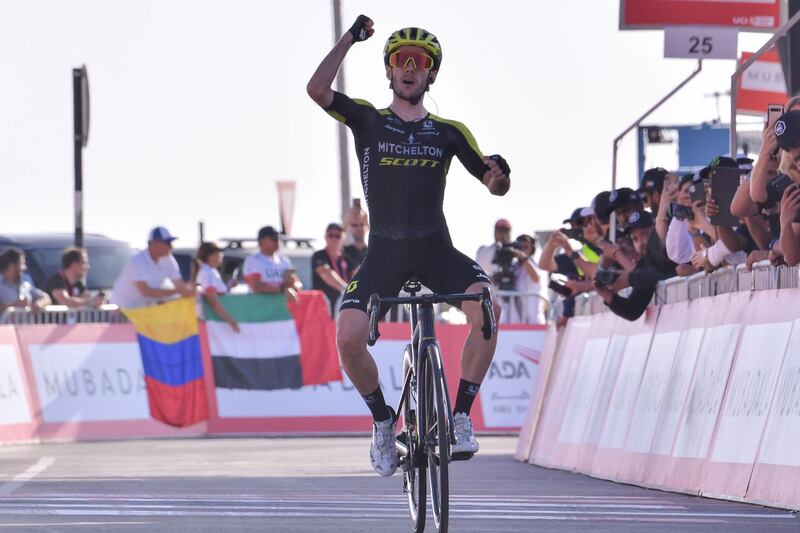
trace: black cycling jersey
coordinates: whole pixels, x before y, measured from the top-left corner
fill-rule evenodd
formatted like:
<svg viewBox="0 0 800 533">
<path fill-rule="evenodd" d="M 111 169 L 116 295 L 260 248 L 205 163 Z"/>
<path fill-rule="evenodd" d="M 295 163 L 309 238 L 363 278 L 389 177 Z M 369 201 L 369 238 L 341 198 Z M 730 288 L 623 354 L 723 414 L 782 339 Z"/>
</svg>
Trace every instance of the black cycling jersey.
<svg viewBox="0 0 800 533">
<path fill-rule="evenodd" d="M 454 154 L 472 175 L 481 180 L 487 169 L 483 157 L 470 131 L 462 123 L 443 119 L 431 114 L 420 120 L 409 122 L 402 120 L 389 109 L 377 109 L 368 102 L 351 98 L 335 91 L 333 101 L 326 109 L 331 116 L 344 123 L 353 131 L 363 188 L 369 211 L 371 235 L 391 239 L 420 238 L 447 231 L 443 205 L 446 176 L 452 158 Z"/>
</svg>

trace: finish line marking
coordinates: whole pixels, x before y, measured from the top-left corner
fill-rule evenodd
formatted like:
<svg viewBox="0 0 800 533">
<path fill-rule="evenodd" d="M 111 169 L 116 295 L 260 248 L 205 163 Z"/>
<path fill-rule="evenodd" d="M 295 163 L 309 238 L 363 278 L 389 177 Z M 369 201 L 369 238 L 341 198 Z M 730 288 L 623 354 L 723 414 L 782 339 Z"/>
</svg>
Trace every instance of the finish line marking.
<svg viewBox="0 0 800 533">
<path fill-rule="evenodd" d="M 49 468 L 55 461 L 55 457 L 43 457 L 38 461 L 23 472 L 15 476 L 8 482 L 0 486 L 0 496 L 10 495 L 29 481 Z"/>
</svg>

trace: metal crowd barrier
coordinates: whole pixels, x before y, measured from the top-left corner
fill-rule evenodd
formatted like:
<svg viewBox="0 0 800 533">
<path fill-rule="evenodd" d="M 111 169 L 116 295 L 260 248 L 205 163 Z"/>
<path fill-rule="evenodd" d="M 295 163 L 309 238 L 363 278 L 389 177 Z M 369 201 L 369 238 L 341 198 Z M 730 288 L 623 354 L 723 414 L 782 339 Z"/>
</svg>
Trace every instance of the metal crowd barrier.
<svg viewBox="0 0 800 533">
<path fill-rule="evenodd" d="M 21 325 L 35 325 L 42 324 L 65 325 L 80 323 L 126 323 L 127 319 L 119 310 L 117 306 L 112 304 L 106 304 L 97 309 L 70 308 L 62 305 L 53 305 L 45 307 L 43 311 L 33 311 L 29 309 L 15 308 L 8 308 L 0 314 L 0 324 Z"/>
<path fill-rule="evenodd" d="M 753 271 L 748 271 L 745 264 L 725 267 L 708 274 L 703 272 L 686 277 L 675 277 L 660 282 L 657 286 L 655 304 L 667 304 L 693 300 L 700 298 L 736 292 L 800 288 L 800 266 L 772 266 L 767 260 L 753 264 Z M 589 315 L 607 311 L 606 307 L 594 292 L 576 298 L 576 315 Z"/>
</svg>

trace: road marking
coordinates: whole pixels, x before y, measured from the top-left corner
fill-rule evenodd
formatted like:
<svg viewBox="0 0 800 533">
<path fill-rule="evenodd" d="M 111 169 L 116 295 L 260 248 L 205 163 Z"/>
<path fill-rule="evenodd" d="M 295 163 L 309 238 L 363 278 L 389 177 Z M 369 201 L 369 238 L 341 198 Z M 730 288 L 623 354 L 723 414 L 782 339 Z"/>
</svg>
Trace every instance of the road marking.
<svg viewBox="0 0 800 533">
<path fill-rule="evenodd" d="M 8 482 L 0 486 L 0 496 L 9 495 L 21 487 L 26 483 L 40 474 L 48 468 L 54 463 L 55 459 L 54 457 L 43 457 L 23 472 L 15 476 Z"/>
</svg>

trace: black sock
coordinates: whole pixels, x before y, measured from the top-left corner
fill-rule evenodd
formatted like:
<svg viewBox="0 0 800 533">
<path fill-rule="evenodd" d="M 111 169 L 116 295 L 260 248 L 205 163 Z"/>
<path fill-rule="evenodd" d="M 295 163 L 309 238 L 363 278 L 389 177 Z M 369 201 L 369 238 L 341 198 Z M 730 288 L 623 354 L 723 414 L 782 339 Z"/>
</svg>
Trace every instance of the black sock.
<svg viewBox="0 0 800 533">
<path fill-rule="evenodd" d="M 454 413 L 464 413 L 469 415 L 473 402 L 480 388 L 480 384 L 474 383 L 461 379 L 459 385 L 458 391 L 455 404 L 453 411 Z"/>
<path fill-rule="evenodd" d="M 386 420 L 392 416 L 387 406 L 380 386 L 372 393 L 362 396 L 364 400 L 371 412 L 374 420 L 378 422 Z"/>
</svg>

